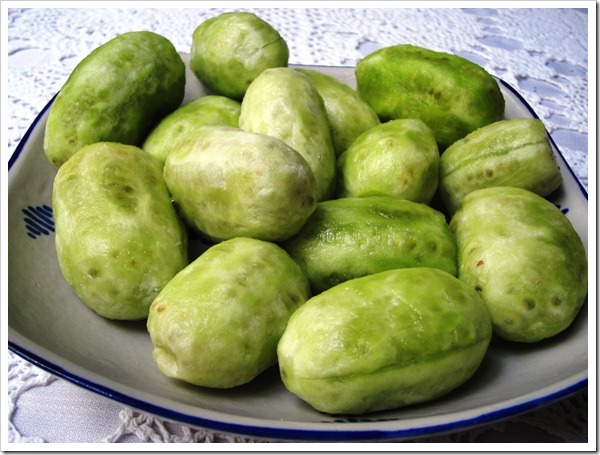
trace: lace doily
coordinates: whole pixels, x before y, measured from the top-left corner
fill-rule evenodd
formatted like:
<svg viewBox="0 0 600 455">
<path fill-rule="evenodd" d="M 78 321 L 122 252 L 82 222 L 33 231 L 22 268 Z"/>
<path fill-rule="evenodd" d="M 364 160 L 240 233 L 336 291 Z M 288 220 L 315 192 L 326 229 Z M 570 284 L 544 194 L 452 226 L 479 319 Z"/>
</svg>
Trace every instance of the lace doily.
<svg viewBox="0 0 600 455">
<path fill-rule="evenodd" d="M 501 433 L 504 442 L 523 442 L 523 432 L 526 431 L 530 441 L 543 439 L 548 442 L 557 442 L 586 443 L 588 438 L 584 434 L 588 423 L 587 414 L 580 411 L 587 408 L 587 391 L 582 391 L 556 403 L 512 418 L 505 421 L 448 434 L 413 439 L 403 442 L 436 443 L 484 443 L 490 441 L 498 442 L 497 435 Z M 118 418 L 114 419 L 114 429 L 106 429 L 98 438 L 98 442 L 106 443 L 133 442 L 166 443 L 243 443 L 270 442 L 265 440 L 240 437 L 212 432 L 162 420 L 127 407 L 122 407 L 118 412 Z M 59 379 L 9 352 L 8 377 L 9 382 L 8 399 L 8 410 L 9 422 L 8 441 L 36 443 L 45 442 L 43 438 L 22 435 L 13 421 L 21 396 L 34 388 L 48 386 Z"/>
<path fill-rule="evenodd" d="M 282 34 L 290 48 L 290 63 L 342 66 L 353 66 L 365 55 L 380 47 L 401 43 L 410 43 L 463 56 L 476 62 L 520 91 L 541 117 L 582 184 L 587 189 L 587 140 L 588 122 L 587 32 L 587 14 L 574 9 L 402 9 L 366 9 L 359 12 L 353 9 L 281 9 L 254 10 Z M 142 29 L 153 30 L 169 38 L 180 52 L 190 52 L 192 31 L 204 20 L 226 10 L 222 9 L 193 9 L 166 9 L 10 9 L 8 16 L 9 83 L 11 87 L 8 106 L 16 121 L 8 128 L 9 153 L 13 151 L 27 128 L 40 110 L 60 88 L 76 64 L 94 48 L 123 32 Z"/>
<path fill-rule="evenodd" d="M 273 8 L 252 10 L 276 28 L 287 41 L 290 51 L 290 63 L 341 66 L 353 66 L 364 56 L 381 47 L 401 43 L 410 43 L 463 56 L 476 62 L 517 89 L 541 117 L 575 174 L 587 190 L 588 183 L 587 157 L 588 109 L 587 42 L 588 18 L 586 10 L 564 9 L 380 9 Z M 130 30 L 152 30 L 169 38 L 180 52 L 190 52 L 192 32 L 203 20 L 230 9 L 146 9 L 114 8 L 103 9 L 9 8 L 8 13 L 8 122 L 5 157 L 10 156 L 36 116 L 60 88 L 77 63 L 93 49 L 119 34 Z M 423 442 L 484 442 L 500 431 L 509 439 L 512 427 L 526 428 L 531 435 L 541 432 L 549 441 L 587 442 L 587 392 L 583 391 L 557 403 L 490 426 L 414 441 Z M 104 442 L 251 442 L 256 440 L 217 434 L 163 421 L 120 405 L 117 426 L 99 438 Z M 13 442 L 44 442 L 44 438 L 22 434 L 16 424 L 20 400 L 37 388 L 51 387 L 59 379 L 8 352 L 8 441 Z"/>
</svg>

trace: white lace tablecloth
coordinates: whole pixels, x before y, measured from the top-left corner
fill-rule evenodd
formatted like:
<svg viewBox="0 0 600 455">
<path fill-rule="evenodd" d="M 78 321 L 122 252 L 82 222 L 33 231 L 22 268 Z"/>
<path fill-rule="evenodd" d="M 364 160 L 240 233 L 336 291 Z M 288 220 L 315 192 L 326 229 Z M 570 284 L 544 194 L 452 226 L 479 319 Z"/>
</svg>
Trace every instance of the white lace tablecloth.
<svg viewBox="0 0 600 455">
<path fill-rule="evenodd" d="M 286 40 L 290 49 L 290 63 L 344 66 L 354 66 L 359 59 L 380 47 L 401 43 L 408 43 L 458 54 L 476 62 L 517 89 L 540 116 L 583 187 L 588 189 L 588 20 L 595 20 L 595 8 L 592 2 L 589 16 L 587 8 L 574 9 L 404 8 L 392 9 L 288 8 L 256 9 L 252 10 L 276 28 Z M 107 9 L 3 8 L 2 13 L 7 15 L 8 46 L 3 51 L 4 61 L 8 63 L 8 85 L 2 95 L 7 98 L 5 116 L 7 136 L 3 138 L 3 155 L 6 162 L 37 115 L 60 88 L 77 63 L 93 49 L 120 33 L 135 30 L 152 30 L 169 38 L 180 52 L 190 52 L 192 32 L 203 20 L 230 9 L 151 9 L 113 8 Z M 10 352 L 5 353 L 5 367 L 8 371 L 8 401 L 8 433 L 2 431 L 10 442 L 245 442 L 249 440 L 166 422 L 129 408 L 47 373 Z M 504 421 L 450 434 L 420 439 L 427 442 L 588 442 L 588 397 L 586 389 L 559 401 Z"/>
</svg>

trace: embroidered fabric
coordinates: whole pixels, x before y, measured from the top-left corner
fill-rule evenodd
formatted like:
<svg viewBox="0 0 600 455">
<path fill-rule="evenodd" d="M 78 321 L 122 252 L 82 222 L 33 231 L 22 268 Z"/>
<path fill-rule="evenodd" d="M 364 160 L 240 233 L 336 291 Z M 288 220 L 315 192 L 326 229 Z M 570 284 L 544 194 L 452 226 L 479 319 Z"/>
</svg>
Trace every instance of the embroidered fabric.
<svg viewBox="0 0 600 455">
<path fill-rule="evenodd" d="M 408 43 L 457 54 L 476 62 L 517 89 L 541 117 L 565 158 L 586 190 L 588 186 L 588 18 L 586 9 L 539 9 L 377 8 L 357 9 L 335 8 L 273 8 L 251 10 L 275 27 L 289 44 L 290 63 L 341 66 L 353 66 L 364 56 L 381 47 L 401 43 Z M 8 8 L 8 32 L 8 116 L 6 156 L 10 156 L 37 115 L 60 88 L 77 63 L 93 49 L 120 33 L 133 30 L 152 30 L 169 38 L 180 52 L 190 52 L 192 31 L 204 20 L 230 9 L 174 9 L 108 8 L 104 9 Z M 40 369 L 8 351 L 8 442 L 65 442 L 64 432 L 70 433 L 68 442 L 112 442 L 189 443 L 255 442 L 259 440 L 215 433 L 165 421 L 120 405 L 81 389 Z M 587 389 L 557 402 L 505 421 L 450 434 L 418 439 L 412 442 L 556 441 L 567 442 L 587 442 Z M 67 431 L 72 423 L 61 409 L 69 409 L 72 417 L 81 418 L 82 410 L 102 409 L 101 418 L 87 417 L 88 421 L 77 434 Z M 54 423 L 48 423 L 41 413 L 50 409 L 56 413 Z M 64 401 L 75 399 L 86 406 L 64 408 Z M 48 426 L 63 424 L 62 431 L 49 431 Z"/>
</svg>

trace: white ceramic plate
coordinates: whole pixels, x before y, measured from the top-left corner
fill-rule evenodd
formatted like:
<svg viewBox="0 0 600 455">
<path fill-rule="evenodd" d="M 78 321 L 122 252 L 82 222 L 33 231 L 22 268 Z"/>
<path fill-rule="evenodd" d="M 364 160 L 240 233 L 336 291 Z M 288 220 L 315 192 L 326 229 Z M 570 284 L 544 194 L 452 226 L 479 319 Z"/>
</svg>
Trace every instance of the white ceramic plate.
<svg viewBox="0 0 600 455">
<path fill-rule="evenodd" d="M 43 153 L 43 135 L 51 101 L 30 127 L 9 162 L 8 254 L 8 332 L 9 348 L 34 364 L 74 383 L 124 404 L 167 419 L 220 432 L 278 440 L 362 441 L 406 438 L 459 430 L 511 416 L 568 395 L 587 385 L 588 321 L 586 304 L 570 328 L 552 339 L 534 345 L 512 344 L 494 339 L 481 366 L 471 380 L 445 397 L 428 403 L 397 410 L 349 418 L 319 413 L 287 391 L 279 379 L 277 367 L 273 367 L 248 384 L 229 390 L 213 390 L 193 386 L 167 378 L 158 370 L 151 357 L 152 344 L 143 322 L 114 322 L 99 317 L 79 301 L 64 280 L 59 269 L 55 252 L 51 206 L 52 183 L 56 172 Z M 564 180 L 562 188 L 551 198 L 567 215 L 587 246 L 587 195 L 553 143 Z M 535 117 L 535 113 L 514 89 L 499 80 L 506 102 L 506 118 Z M 336 77 L 354 87 L 354 68 L 311 67 Z M 185 103 L 206 92 L 188 69 Z"/>
</svg>

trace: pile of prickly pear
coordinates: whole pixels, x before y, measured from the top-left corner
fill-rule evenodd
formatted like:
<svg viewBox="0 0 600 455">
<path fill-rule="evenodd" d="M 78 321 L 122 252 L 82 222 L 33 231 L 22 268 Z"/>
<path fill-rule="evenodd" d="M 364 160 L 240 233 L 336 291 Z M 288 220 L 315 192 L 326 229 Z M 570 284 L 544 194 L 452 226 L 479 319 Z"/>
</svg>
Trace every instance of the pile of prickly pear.
<svg viewBox="0 0 600 455">
<path fill-rule="evenodd" d="M 587 296 L 587 260 L 583 243 L 564 214 L 545 198 L 563 183 L 543 123 L 537 119 L 504 119 L 505 101 L 495 78 L 478 65 L 455 55 L 401 43 L 375 51 L 357 63 L 355 89 L 319 69 L 288 67 L 289 50 L 283 37 L 271 26 L 252 13 L 231 12 L 203 21 L 193 33 L 189 67 L 208 93 L 183 105 L 186 63 L 166 38 L 151 32 L 126 32 L 98 47 L 77 66 L 53 102 L 46 125 L 44 151 L 57 170 L 53 192 L 57 255 L 63 276 L 82 301 L 102 317 L 124 320 L 146 319 L 156 365 L 166 375 L 202 387 L 231 388 L 254 380 L 260 373 L 278 363 L 281 378 L 287 389 L 320 411 L 335 414 L 360 414 L 429 401 L 449 393 L 476 373 L 494 334 L 512 342 L 532 343 L 559 334 L 575 319 Z M 209 244 L 196 258 L 189 254 L 190 243 L 198 237 Z"/>
</svg>

